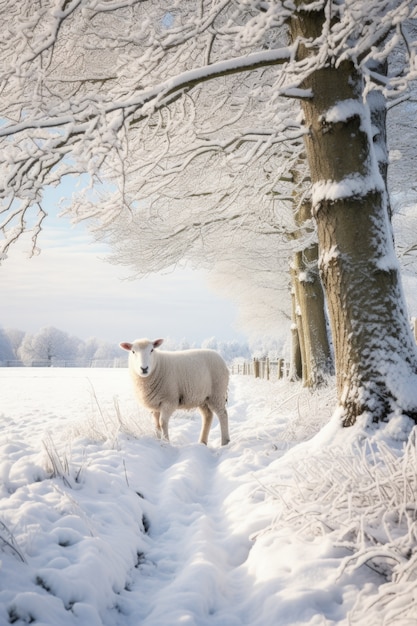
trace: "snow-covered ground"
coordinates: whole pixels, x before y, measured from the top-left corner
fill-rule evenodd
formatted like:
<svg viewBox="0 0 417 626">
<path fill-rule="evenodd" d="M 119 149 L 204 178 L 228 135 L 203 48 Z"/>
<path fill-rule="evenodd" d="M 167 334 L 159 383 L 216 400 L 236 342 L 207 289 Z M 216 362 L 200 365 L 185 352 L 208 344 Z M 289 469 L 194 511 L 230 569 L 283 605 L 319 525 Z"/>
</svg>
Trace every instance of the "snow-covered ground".
<svg viewBox="0 0 417 626">
<path fill-rule="evenodd" d="M 414 434 L 405 446 L 407 424 L 400 419 L 383 430 L 364 432 L 361 426 L 342 432 L 330 417 L 335 403 L 332 387 L 313 394 L 295 384 L 232 376 L 229 404 L 231 444 L 221 449 L 217 421 L 207 447 L 197 444 L 200 422 L 198 413 L 177 413 L 170 423 L 171 444 L 154 440 L 150 416 L 136 407 L 127 370 L 1 368 L 0 373 L 1 402 L 0 409 L 0 624 L 145 626 L 277 626 L 349 624 L 404 626 L 417 623 L 417 457 Z"/>
</svg>

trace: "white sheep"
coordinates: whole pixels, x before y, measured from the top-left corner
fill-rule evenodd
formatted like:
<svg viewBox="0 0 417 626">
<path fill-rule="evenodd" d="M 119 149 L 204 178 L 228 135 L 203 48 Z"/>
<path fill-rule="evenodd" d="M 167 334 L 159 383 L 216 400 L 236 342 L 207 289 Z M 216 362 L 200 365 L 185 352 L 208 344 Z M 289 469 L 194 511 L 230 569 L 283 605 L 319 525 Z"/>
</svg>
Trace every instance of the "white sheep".
<svg viewBox="0 0 417 626">
<path fill-rule="evenodd" d="M 214 411 L 217 415 L 220 423 L 222 445 L 229 444 L 228 419 L 226 407 L 229 372 L 226 364 L 218 353 L 212 350 L 198 349 L 170 352 L 156 349 L 163 343 L 163 338 L 152 341 L 148 339 L 137 339 L 133 343 L 123 342 L 119 346 L 129 352 L 129 368 L 133 381 L 136 397 L 140 404 L 151 410 L 155 423 L 157 436 L 169 441 L 168 428 L 169 419 L 175 410 L 198 408 L 202 416 L 202 425 L 199 442 L 207 445 L 208 438 Z"/>
</svg>

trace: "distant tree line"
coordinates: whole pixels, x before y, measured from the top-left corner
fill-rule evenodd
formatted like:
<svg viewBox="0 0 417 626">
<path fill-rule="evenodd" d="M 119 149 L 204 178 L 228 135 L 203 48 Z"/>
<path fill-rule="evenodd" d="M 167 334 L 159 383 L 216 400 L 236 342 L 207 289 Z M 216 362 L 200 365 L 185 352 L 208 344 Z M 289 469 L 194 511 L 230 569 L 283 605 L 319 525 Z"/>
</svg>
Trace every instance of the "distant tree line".
<svg viewBox="0 0 417 626">
<path fill-rule="evenodd" d="M 53 327 L 44 327 L 36 333 L 32 334 L 16 329 L 0 329 L 0 366 L 61 366 L 84 367 L 120 367 L 126 365 L 126 354 L 121 351 L 117 343 L 107 342 L 93 337 L 84 341 L 63 331 Z M 216 349 L 228 363 L 238 358 L 250 358 L 250 350 L 246 343 L 242 344 L 237 341 L 219 341 L 213 337 L 202 341 L 201 347 Z M 165 349 L 186 349 L 201 346 L 182 340 L 178 342 L 168 338 L 164 344 Z"/>
</svg>

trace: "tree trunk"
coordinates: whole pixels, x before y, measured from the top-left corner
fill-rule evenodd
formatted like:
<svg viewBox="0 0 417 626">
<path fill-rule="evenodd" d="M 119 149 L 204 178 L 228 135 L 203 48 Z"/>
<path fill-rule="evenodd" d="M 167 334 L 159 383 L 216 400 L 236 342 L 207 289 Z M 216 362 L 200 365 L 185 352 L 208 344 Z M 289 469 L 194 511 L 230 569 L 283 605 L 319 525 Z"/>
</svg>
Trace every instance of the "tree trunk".
<svg viewBox="0 0 417 626">
<path fill-rule="evenodd" d="M 303 347 L 302 352 L 302 375 L 303 385 L 309 387 L 316 387 L 321 385 L 325 380 L 326 375 L 332 372 L 332 360 L 328 338 L 325 310 L 324 296 L 317 264 L 317 244 L 295 254 L 293 262 L 294 266 L 293 271 L 296 296 L 297 325 L 300 342 Z"/>
<path fill-rule="evenodd" d="M 325 65 L 311 73 L 302 87 L 311 89 L 313 96 L 302 104 L 308 133 L 306 147 L 313 187 L 313 212 L 317 223 L 321 276 L 326 293 L 334 347 L 338 397 L 342 423 L 346 426 L 354 424 L 359 415 L 371 416 L 374 422 L 388 419 L 394 412 L 407 414 L 417 421 L 417 352 L 408 321 L 400 280 L 399 267 L 394 253 L 392 232 L 387 207 L 386 187 L 379 171 L 372 140 L 369 107 L 364 103 L 362 78 L 350 61 L 343 61 L 336 66 L 330 57 Z M 299 13 L 291 21 L 292 38 L 312 39 L 320 35 L 325 16 L 319 11 L 303 11 L 300 1 Z M 299 59 L 305 59 L 314 53 L 314 48 L 299 45 Z"/>
<path fill-rule="evenodd" d="M 292 283 L 291 296 L 292 313 L 291 318 L 291 348 L 290 371 L 289 377 L 292 382 L 302 379 L 303 373 L 301 348 L 300 341 L 300 337 L 297 320 L 297 308 L 295 291 L 293 271 L 291 269 L 291 279 Z"/>
<path fill-rule="evenodd" d="M 332 358 L 328 334 L 324 295 L 318 268 L 318 245 L 313 243 L 295 253 L 293 260 L 292 275 L 292 281 L 295 298 L 296 321 L 301 349 L 303 386 L 314 387 L 320 386 L 325 381 L 326 375 L 332 372 Z M 303 201 L 295 214 L 296 221 L 300 228 L 305 230 L 305 225 L 311 217 L 311 205 L 310 201 Z"/>
</svg>

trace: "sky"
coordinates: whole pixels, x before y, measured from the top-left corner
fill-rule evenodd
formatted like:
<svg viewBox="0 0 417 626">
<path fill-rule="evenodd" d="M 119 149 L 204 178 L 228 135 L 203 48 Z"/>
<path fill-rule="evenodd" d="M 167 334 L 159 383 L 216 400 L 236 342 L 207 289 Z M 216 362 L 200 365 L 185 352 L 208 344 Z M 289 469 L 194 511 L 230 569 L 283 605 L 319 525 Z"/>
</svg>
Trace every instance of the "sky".
<svg viewBox="0 0 417 626">
<path fill-rule="evenodd" d="M 44 221 L 44 230 L 39 241 L 41 252 L 39 256 L 28 258 L 29 242 L 16 244 L 0 267 L 0 285 L 1 299 L 0 328 L 14 328 L 33 333 L 46 326 L 52 326 L 85 340 L 92 337 L 111 342 L 130 341 L 140 337 L 167 338 L 179 341 L 185 338 L 191 345 L 213 336 L 222 341 L 234 340 L 245 341 L 246 337 L 236 328 L 237 308 L 234 303 L 218 295 L 207 286 L 206 273 L 183 269 L 138 280 L 130 280 L 128 268 L 112 265 L 105 260 L 106 250 L 103 244 L 95 243 L 84 225 L 72 226 L 68 219 L 51 216 Z M 44 208 L 54 214 L 57 197 L 56 192 L 47 195 Z"/>
<path fill-rule="evenodd" d="M 67 218 L 57 216 L 63 190 L 48 190 L 45 196 L 44 207 L 49 214 L 39 241 L 41 252 L 39 256 L 28 258 L 29 238 L 13 247 L 7 260 L 0 265 L 0 328 L 15 328 L 30 333 L 35 333 L 45 326 L 52 326 L 84 340 L 93 337 L 113 344 L 142 337 L 171 339 L 175 344 L 185 339 L 190 345 L 200 345 L 203 340 L 214 337 L 221 341 L 236 340 L 244 343 L 248 338 L 237 326 L 238 310 L 236 304 L 213 291 L 204 272 L 183 269 L 138 280 L 129 280 L 129 268 L 109 264 L 105 259 L 108 251 L 103 244 L 95 242 L 84 224 L 73 226 Z M 403 276 L 411 316 L 417 316 L 416 284 L 414 275 Z M 64 188 L 67 195 L 72 191 Z"/>
</svg>

